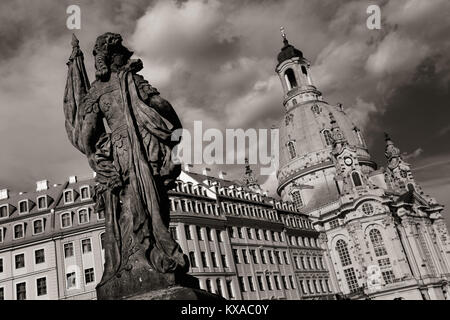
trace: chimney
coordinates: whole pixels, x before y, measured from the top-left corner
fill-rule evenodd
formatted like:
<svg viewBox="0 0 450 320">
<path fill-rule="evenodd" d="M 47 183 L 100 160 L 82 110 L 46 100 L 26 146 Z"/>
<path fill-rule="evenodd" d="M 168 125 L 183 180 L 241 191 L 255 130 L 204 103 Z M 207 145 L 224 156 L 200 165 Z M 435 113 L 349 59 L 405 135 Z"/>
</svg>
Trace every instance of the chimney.
<svg viewBox="0 0 450 320">
<path fill-rule="evenodd" d="M 9 197 L 9 190 L 7 189 L 1 189 L 0 192 L 0 200 L 8 199 Z"/>
<path fill-rule="evenodd" d="M 190 172 L 190 171 L 193 166 L 190 164 L 184 164 L 184 171 L 186 172 Z"/>
<path fill-rule="evenodd" d="M 227 173 L 223 171 L 219 171 L 219 178 L 223 180 L 227 179 L 226 178 Z"/>
<path fill-rule="evenodd" d="M 49 188 L 48 181 L 49 180 L 41 180 L 36 183 L 36 190 L 37 192 L 47 190 Z"/>
<path fill-rule="evenodd" d="M 210 175 L 211 169 L 206 167 L 206 168 L 203 169 L 203 175 L 208 176 Z"/>
<path fill-rule="evenodd" d="M 69 184 L 73 184 L 77 182 L 77 176 L 70 176 L 69 179 Z"/>
</svg>

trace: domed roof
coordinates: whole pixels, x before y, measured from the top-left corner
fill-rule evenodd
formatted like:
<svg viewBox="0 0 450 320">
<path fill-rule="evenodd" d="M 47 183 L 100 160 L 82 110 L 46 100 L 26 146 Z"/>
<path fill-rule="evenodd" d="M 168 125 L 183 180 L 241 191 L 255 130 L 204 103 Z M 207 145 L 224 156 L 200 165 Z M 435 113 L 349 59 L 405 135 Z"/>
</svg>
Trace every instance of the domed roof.
<svg viewBox="0 0 450 320">
<path fill-rule="evenodd" d="M 284 46 L 281 50 L 281 51 L 278 55 L 278 61 L 280 64 L 285 61 L 292 58 L 297 57 L 301 58 L 303 57 L 303 53 L 299 50 L 293 46 L 289 44 L 288 40 L 284 37 Z"/>
</svg>

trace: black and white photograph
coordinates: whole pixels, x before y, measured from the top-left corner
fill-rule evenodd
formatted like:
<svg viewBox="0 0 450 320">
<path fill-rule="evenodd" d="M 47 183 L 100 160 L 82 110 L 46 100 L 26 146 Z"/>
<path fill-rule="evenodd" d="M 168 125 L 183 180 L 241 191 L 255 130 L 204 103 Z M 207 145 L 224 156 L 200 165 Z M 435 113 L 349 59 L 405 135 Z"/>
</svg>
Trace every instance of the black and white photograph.
<svg viewBox="0 0 450 320">
<path fill-rule="evenodd" d="M 168 312 L 167 319 L 263 319 L 276 316 L 282 305 L 295 310 L 310 302 L 337 306 L 359 300 L 450 300 L 450 0 L 189 0 L 1 0 L 0 11 L 0 300 L 50 300 L 90 301 L 89 306 L 110 300 L 147 303 L 149 312 Z"/>
</svg>

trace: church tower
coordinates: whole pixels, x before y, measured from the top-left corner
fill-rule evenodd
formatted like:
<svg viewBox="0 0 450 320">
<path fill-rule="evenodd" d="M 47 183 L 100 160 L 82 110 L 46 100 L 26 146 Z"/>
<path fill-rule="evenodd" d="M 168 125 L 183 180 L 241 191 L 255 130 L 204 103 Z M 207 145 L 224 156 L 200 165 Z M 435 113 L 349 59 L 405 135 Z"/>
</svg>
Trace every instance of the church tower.
<svg viewBox="0 0 450 320">
<path fill-rule="evenodd" d="M 355 298 L 388 299 L 400 298 L 411 299 L 449 299 L 450 261 L 450 238 L 441 213 L 443 209 L 434 199 L 426 195 L 412 175 L 410 165 L 403 160 L 399 150 L 387 134 L 385 154 L 387 159 L 386 168 L 379 168 L 372 159 L 360 128 L 350 120 L 341 104 L 328 104 L 314 83 L 310 63 L 299 49 L 290 44 L 282 28 L 283 46 L 278 56 L 278 63 L 275 70 L 279 77 L 283 92 L 284 116 L 279 125 L 280 141 L 280 160 L 277 174 L 278 186 L 277 191 L 283 201 L 291 201 L 312 219 L 315 228 L 322 232 L 321 245 L 327 254 L 325 258 L 335 292 Z"/>
</svg>

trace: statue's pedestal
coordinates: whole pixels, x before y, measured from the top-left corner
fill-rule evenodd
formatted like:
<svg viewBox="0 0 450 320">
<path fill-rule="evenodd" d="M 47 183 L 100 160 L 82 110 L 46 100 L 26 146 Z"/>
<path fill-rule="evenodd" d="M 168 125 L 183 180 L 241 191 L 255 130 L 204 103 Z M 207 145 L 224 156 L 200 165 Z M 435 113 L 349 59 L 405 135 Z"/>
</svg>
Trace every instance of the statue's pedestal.
<svg viewBox="0 0 450 320">
<path fill-rule="evenodd" d="M 166 274 L 161 274 L 149 268 L 134 268 L 131 270 L 122 272 L 114 276 L 104 283 L 97 286 L 97 299 L 100 300 L 203 300 L 207 301 L 218 300 L 224 300 L 219 295 L 212 294 L 200 289 L 198 279 L 190 275 L 185 274 L 177 275 L 172 273 Z"/>
<path fill-rule="evenodd" d="M 211 301 L 216 301 L 224 299 L 216 295 L 203 290 L 183 287 L 179 286 L 174 286 L 176 287 L 172 287 L 149 292 L 136 295 L 125 298 L 123 300 L 192 300 Z"/>
</svg>

